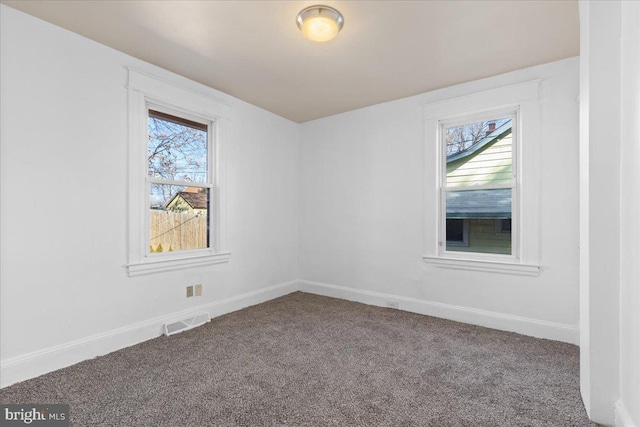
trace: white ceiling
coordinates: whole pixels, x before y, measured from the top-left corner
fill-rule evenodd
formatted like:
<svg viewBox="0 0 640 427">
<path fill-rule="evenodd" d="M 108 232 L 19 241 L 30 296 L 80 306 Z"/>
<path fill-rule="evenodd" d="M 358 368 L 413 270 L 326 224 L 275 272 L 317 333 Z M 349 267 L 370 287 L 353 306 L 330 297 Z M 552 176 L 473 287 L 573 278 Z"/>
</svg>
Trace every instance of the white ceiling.
<svg viewBox="0 0 640 427">
<path fill-rule="evenodd" d="M 497 74 L 578 55 L 579 51 L 579 25 L 577 1 L 287 1 L 3 1 L 5 4 L 80 34 L 101 43 L 229 94 L 297 122 L 302 122 Z M 315 43 L 304 39 L 295 22 L 297 12 L 312 4 L 327 4 L 340 10 L 345 18 L 344 27 L 336 39 L 326 43 Z"/>
</svg>

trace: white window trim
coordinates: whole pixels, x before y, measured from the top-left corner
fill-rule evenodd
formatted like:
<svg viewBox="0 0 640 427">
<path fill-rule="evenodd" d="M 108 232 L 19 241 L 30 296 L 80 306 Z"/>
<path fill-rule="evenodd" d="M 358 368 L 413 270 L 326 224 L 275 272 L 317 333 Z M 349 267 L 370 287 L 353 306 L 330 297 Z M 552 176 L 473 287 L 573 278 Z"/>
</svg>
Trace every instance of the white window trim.
<svg viewBox="0 0 640 427">
<path fill-rule="evenodd" d="M 227 234 L 225 144 L 228 134 L 230 106 L 219 100 L 193 89 L 178 85 L 130 68 L 128 85 L 129 129 L 128 224 L 128 259 L 127 270 L 130 277 L 229 262 L 230 254 L 227 248 Z M 208 168 L 213 174 L 213 188 L 210 194 L 212 208 L 210 214 L 212 238 L 208 249 L 175 252 L 151 255 L 148 249 L 147 212 L 148 208 L 147 175 L 147 118 L 149 106 L 163 108 L 197 118 L 214 124 L 208 128 L 214 133 L 209 136 L 210 142 L 209 146 L 213 149 L 213 164 Z"/>
<path fill-rule="evenodd" d="M 424 262 L 434 265 L 438 267 L 459 270 L 467 270 L 516 275 L 529 276 L 539 276 L 540 267 L 536 265 L 508 262 L 499 262 L 491 260 L 477 260 L 449 257 L 434 257 L 423 255 Z"/>
<path fill-rule="evenodd" d="M 444 268 L 471 270 L 523 275 L 539 275 L 539 227 L 540 209 L 538 184 L 539 180 L 539 138 L 540 106 L 539 97 L 540 79 L 523 83 L 475 93 L 428 104 L 424 108 L 425 130 L 425 227 L 423 260 L 427 263 Z M 516 180 L 518 184 L 517 198 L 512 201 L 514 216 L 517 215 L 517 230 L 513 231 L 512 256 L 463 252 L 443 251 L 440 245 L 442 197 L 440 186 L 442 171 L 442 148 L 440 144 L 440 122 L 451 122 L 498 111 L 518 111 L 516 127 L 516 145 L 515 150 L 517 158 Z"/>
</svg>

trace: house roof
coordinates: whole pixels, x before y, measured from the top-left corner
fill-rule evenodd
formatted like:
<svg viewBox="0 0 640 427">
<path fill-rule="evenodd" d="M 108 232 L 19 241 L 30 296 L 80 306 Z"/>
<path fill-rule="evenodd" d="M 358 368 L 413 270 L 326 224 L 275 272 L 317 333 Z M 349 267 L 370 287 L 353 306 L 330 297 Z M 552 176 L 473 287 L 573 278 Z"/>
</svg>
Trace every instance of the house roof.
<svg viewBox="0 0 640 427">
<path fill-rule="evenodd" d="M 174 201 L 179 196 L 183 199 L 194 209 L 207 209 L 208 205 L 207 194 L 199 192 L 178 192 L 166 205 L 167 207 L 171 205 Z"/>
<path fill-rule="evenodd" d="M 449 156 L 447 156 L 446 161 L 448 163 L 467 157 L 477 152 L 489 144 L 511 133 L 512 126 L 512 122 L 513 121 L 509 120 L 498 127 L 493 131 L 478 142 L 467 149 Z"/>
<path fill-rule="evenodd" d="M 511 205 L 511 189 L 492 189 L 488 190 L 458 191 L 446 192 L 446 217 L 449 219 L 464 218 L 510 218 L 512 214 Z"/>
</svg>

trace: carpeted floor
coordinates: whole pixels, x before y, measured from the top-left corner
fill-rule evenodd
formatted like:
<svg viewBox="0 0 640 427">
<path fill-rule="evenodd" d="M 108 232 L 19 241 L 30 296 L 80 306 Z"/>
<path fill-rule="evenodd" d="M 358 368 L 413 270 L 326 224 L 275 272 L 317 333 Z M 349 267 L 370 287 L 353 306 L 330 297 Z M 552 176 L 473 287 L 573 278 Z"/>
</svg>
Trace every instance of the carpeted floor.
<svg viewBox="0 0 640 427">
<path fill-rule="evenodd" d="M 278 426 L 590 426 L 579 393 L 579 352 L 576 346 L 399 311 L 298 292 L 215 319 L 203 327 L 169 337 L 161 337 L 0 390 L 1 403 L 70 403 L 72 426 Z"/>
</svg>

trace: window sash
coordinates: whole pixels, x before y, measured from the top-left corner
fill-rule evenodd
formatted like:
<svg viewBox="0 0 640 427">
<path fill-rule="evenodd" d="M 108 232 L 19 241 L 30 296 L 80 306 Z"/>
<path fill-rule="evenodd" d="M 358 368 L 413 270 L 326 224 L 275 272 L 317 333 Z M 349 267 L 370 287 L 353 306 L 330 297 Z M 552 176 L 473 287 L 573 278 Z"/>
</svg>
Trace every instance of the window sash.
<svg viewBox="0 0 640 427">
<path fill-rule="evenodd" d="M 439 214 L 438 249 L 440 256 L 485 260 L 498 260 L 513 261 L 519 259 L 519 196 L 518 175 L 519 119 L 520 115 L 518 109 L 510 109 L 508 110 L 499 110 L 487 111 L 477 114 L 438 121 L 438 136 L 437 141 L 440 161 L 439 186 L 440 200 L 438 214 Z M 511 150 L 512 148 L 511 167 L 511 184 L 489 184 L 462 186 L 452 186 L 447 183 L 447 153 L 444 136 L 445 129 L 457 126 L 492 120 L 498 118 L 511 118 L 512 134 Z M 511 189 L 511 216 L 512 222 L 511 245 L 511 255 L 477 252 L 464 252 L 447 250 L 446 233 L 446 197 L 448 192 L 472 191 L 481 190 L 492 190 L 495 189 Z"/>
<path fill-rule="evenodd" d="M 169 114 L 161 111 L 151 106 L 148 109 L 148 118 L 155 118 L 192 128 L 203 131 L 209 131 L 207 123 L 203 123 L 187 119 L 176 114 Z"/>
</svg>

